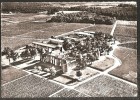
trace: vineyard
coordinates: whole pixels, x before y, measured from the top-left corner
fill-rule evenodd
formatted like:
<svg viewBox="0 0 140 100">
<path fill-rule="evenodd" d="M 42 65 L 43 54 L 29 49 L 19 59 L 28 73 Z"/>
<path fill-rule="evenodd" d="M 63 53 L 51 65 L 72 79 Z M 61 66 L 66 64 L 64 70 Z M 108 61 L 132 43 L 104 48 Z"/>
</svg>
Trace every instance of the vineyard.
<svg viewBox="0 0 140 100">
<path fill-rule="evenodd" d="M 15 49 L 14 50 L 24 46 L 33 42 L 33 41 L 37 41 L 35 39 L 27 38 L 20 38 L 16 37 L 10 38 L 12 37 L 6 37 L 2 36 L 1 39 L 1 51 L 2 49 L 3 51 L 4 47 L 10 47 L 11 49 Z"/>
<path fill-rule="evenodd" d="M 125 37 L 136 38 L 137 36 L 137 27 L 134 27 L 122 25 L 117 25 L 115 30 L 114 33 L 115 36 L 121 36 Z"/>
<path fill-rule="evenodd" d="M 87 28 L 79 30 L 82 31 L 88 31 L 101 32 L 105 33 L 110 34 L 113 27 L 113 25 L 107 25 L 95 24 L 97 25 Z"/>
<path fill-rule="evenodd" d="M 63 90 L 59 92 L 54 95 L 50 96 L 53 97 L 88 97 L 88 96 L 82 93 L 80 93 L 72 89 L 68 89 L 67 88 L 63 89 Z"/>
<path fill-rule="evenodd" d="M 125 82 L 118 80 L 115 79 L 111 77 L 103 75 L 102 75 L 100 76 L 99 76 L 85 83 L 80 85 L 81 86 L 76 87 L 77 90 L 87 94 L 93 97 L 123 97 L 121 96 L 126 97 L 130 97 L 137 93 L 137 89 L 134 87 L 130 85 L 125 83 Z"/>
<path fill-rule="evenodd" d="M 6 27 L 2 27 L 2 36 L 6 36 L 9 37 L 13 36 L 20 35 L 27 33 L 32 33 L 32 31 L 35 32 L 33 31 L 39 30 L 46 29 L 50 27 L 55 27 L 53 26 L 61 25 L 61 23 L 53 23 L 39 22 L 38 23 L 32 22 L 22 22 L 17 24 L 7 25 Z M 13 21 L 15 21 L 14 19 Z"/>
<path fill-rule="evenodd" d="M 2 98 L 13 98 L 18 97 L 22 98 L 29 97 L 31 98 L 36 97 L 47 97 L 53 93 L 63 88 L 63 87 L 53 83 L 46 80 L 44 80 L 40 78 L 33 75 L 29 75 L 25 77 L 24 77 L 21 79 L 15 80 L 17 81 L 12 82 L 9 84 L 2 86 L 2 92 L 1 90 L 2 96 Z"/>
<path fill-rule="evenodd" d="M 97 4 L 93 2 L 91 3 L 82 2 L 74 3 L 43 3 L 9 3 L 4 3 L 0 6 L 3 6 L 1 16 L 1 51 L 4 56 L 2 56 L 1 85 L 1 98 L 26 98 L 69 97 L 132 97 L 137 96 L 138 91 L 137 84 L 138 83 L 137 78 L 138 78 L 137 73 L 137 34 L 137 6 L 129 4 L 122 4 L 117 2 L 104 4 L 104 3 L 97 2 Z M 112 30 L 115 25 L 112 25 L 116 20 L 117 22 L 113 35 L 110 34 Z M 11 51 L 3 52 L 4 47 L 9 47 Z M 17 58 L 16 61 L 12 58 L 15 54 Z M 10 58 L 11 62 L 9 60 L 9 65 L 6 64 Z M 60 41 L 64 41 L 63 44 L 59 43 Z M 21 49 L 22 46 L 25 46 L 25 49 Z M 109 52 L 113 50 L 113 55 Z M 53 54 L 49 57 L 48 54 Z M 32 42 L 34 46 L 30 45 Z M 22 56 L 19 54 L 22 52 Z M 45 14 L 41 12 L 45 12 Z M 57 55 L 54 57 L 52 56 Z"/>
<path fill-rule="evenodd" d="M 1 77 L 2 76 L 1 78 L 2 82 L 2 84 L 4 84 L 11 81 L 21 77 L 25 75 L 27 75 L 27 73 L 21 70 L 13 68 L 14 67 L 9 67 L 5 69 L 2 69 Z"/>
<path fill-rule="evenodd" d="M 34 32 L 30 33 L 21 35 L 21 37 L 30 37 L 40 39 L 46 39 L 52 37 L 50 36 L 54 36 L 69 32 L 74 30 L 88 26 L 90 25 L 88 24 L 79 24 L 75 23 L 67 24 L 64 23 L 64 24 L 56 26 L 57 27 L 52 27 L 44 29 L 40 30 L 42 31 Z"/>
<path fill-rule="evenodd" d="M 137 49 L 137 42 L 130 42 L 132 43 L 128 43 L 120 44 L 119 46 L 125 47 L 128 48 Z"/>
<path fill-rule="evenodd" d="M 122 64 L 122 65 L 111 71 L 110 74 L 114 75 L 121 78 L 128 80 L 132 82 L 137 83 L 137 57 L 136 50 L 127 48 L 120 47 L 118 48 L 114 51 L 114 55 L 115 55 L 121 60 Z"/>
</svg>

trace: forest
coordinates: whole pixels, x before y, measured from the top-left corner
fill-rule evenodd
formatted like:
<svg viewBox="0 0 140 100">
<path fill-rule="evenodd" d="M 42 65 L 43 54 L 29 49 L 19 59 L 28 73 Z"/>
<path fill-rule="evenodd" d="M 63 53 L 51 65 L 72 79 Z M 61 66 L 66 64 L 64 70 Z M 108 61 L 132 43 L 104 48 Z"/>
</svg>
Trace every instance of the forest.
<svg viewBox="0 0 140 100">
<path fill-rule="evenodd" d="M 62 13 L 56 16 L 53 16 L 49 22 L 60 22 L 75 23 L 84 23 L 99 24 L 105 24 L 110 25 L 114 23 L 116 19 L 117 18 L 107 16 L 99 15 L 95 14 L 97 13 L 92 13 L 86 12 L 82 11 L 84 12 L 74 13 L 66 14 Z"/>
<path fill-rule="evenodd" d="M 111 18 L 116 17 L 117 20 L 121 20 L 136 21 L 137 19 L 137 7 L 136 5 L 126 4 L 120 4 L 117 6 L 107 8 L 95 7 L 81 6 L 81 5 L 74 7 L 53 6 L 48 4 L 40 3 L 24 3 L 20 2 L 22 3 L 3 3 L 2 6 L 2 12 L 12 12 L 29 13 L 37 13 L 43 11 L 48 11 L 48 14 L 54 14 L 56 12 L 64 10 L 65 11 L 85 11 L 92 14 L 93 13 L 94 15 L 94 13 L 98 16 L 106 16 L 111 17 L 113 17 Z"/>
</svg>

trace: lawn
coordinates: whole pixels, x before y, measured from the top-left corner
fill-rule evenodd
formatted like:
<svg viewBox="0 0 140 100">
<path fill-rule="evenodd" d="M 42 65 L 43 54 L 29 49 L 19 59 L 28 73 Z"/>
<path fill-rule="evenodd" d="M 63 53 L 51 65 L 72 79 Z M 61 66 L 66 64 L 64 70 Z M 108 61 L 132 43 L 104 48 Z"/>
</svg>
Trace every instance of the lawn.
<svg viewBox="0 0 140 100">
<path fill-rule="evenodd" d="M 137 38 L 137 27 L 133 27 L 124 25 L 117 25 L 115 29 L 114 34 L 116 36 L 122 36 L 126 37 Z"/>
<path fill-rule="evenodd" d="M 114 65 L 114 59 L 107 57 L 106 58 L 100 61 L 94 61 L 90 67 L 95 68 L 99 70 L 103 71 Z"/>
<path fill-rule="evenodd" d="M 76 90 L 81 91 L 79 92 L 87 94 L 93 97 L 133 97 L 136 93 L 137 95 L 137 88 L 128 84 L 124 82 L 113 78 L 109 76 L 103 75 L 101 75 L 91 80 L 84 83 L 77 87 L 76 86 Z"/>
<path fill-rule="evenodd" d="M 1 76 L 2 80 L 1 78 L 2 82 L 2 85 L 6 83 L 21 77 L 25 75 L 27 75 L 27 73 L 19 69 L 14 68 L 9 66 L 9 67 L 6 68 L 1 70 L 1 74 L 2 78 Z"/>
<path fill-rule="evenodd" d="M 132 82 L 137 83 L 137 50 L 133 49 L 131 49 L 127 48 L 129 49 L 126 48 L 120 47 L 115 49 L 114 54 L 115 55 L 120 59 L 122 63 L 121 65 L 110 72 L 109 73 L 116 76 L 127 80 Z"/>
<path fill-rule="evenodd" d="M 21 37 L 30 37 L 40 39 L 46 39 L 51 37 L 52 35 L 55 36 L 68 32 L 81 28 L 89 26 L 91 24 L 83 24 L 75 23 L 71 23 L 65 24 L 67 23 L 62 23 L 60 24 L 64 24 L 59 26 L 48 28 L 47 30 L 47 28 L 40 31 L 30 33 L 21 35 Z"/>
<path fill-rule="evenodd" d="M 95 75 L 99 73 L 93 69 L 89 67 L 85 67 L 87 68 L 80 70 L 82 74 L 79 79 L 76 75 L 76 71 L 73 71 L 73 70 L 68 73 L 62 74 L 68 77 L 70 77 L 74 79 L 78 79 L 79 81 L 83 81 L 90 77 L 94 76 Z M 70 85 L 71 85 L 71 84 L 70 83 Z"/>
<path fill-rule="evenodd" d="M 85 29 L 79 30 L 82 31 L 87 31 L 100 32 L 107 33 L 108 34 L 109 33 L 110 34 L 112 30 L 113 26 L 114 25 L 104 25 L 100 24 L 102 25 L 97 24 L 96 25 Z"/>
<path fill-rule="evenodd" d="M 66 88 L 61 91 L 51 96 L 52 97 L 88 97 L 88 96 L 84 94 L 79 92 L 72 89 L 68 89 Z"/>
<path fill-rule="evenodd" d="M 26 39 L 26 38 L 10 37 L 7 37 L 1 36 L 1 49 L 2 51 L 4 47 L 10 47 L 11 49 L 15 49 L 14 50 L 26 45 L 32 43 L 32 42 L 37 41 L 37 40 L 29 38 Z"/>
<path fill-rule="evenodd" d="M 130 43 L 126 43 L 120 44 L 118 45 L 124 47 L 128 48 L 137 49 L 137 42 L 132 42 Z"/>
<path fill-rule="evenodd" d="M 29 76 L 24 77 L 21 79 L 15 81 L 9 84 L 7 84 L 1 87 L 2 88 L 1 93 L 1 97 L 4 98 L 26 98 L 24 97 L 32 98 L 47 97 L 52 94 L 63 88 L 63 87 L 54 83 L 47 81 L 49 80 L 44 80 L 36 76 L 32 75 L 27 75 Z"/>
</svg>

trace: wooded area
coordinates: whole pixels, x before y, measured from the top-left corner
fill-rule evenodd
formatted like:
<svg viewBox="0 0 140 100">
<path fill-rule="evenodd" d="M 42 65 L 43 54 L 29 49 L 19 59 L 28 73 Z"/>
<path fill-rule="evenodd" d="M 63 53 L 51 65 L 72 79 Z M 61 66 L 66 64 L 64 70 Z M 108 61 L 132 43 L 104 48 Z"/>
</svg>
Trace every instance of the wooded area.
<svg viewBox="0 0 140 100">
<path fill-rule="evenodd" d="M 98 15 L 99 17 L 99 15 L 112 17 L 116 17 L 116 19 L 121 20 L 129 20 L 133 21 L 137 20 L 137 7 L 136 5 L 126 4 L 119 4 L 118 6 L 114 7 L 105 8 L 97 7 L 80 6 L 72 7 L 62 7 L 54 6 L 47 4 L 43 4 L 43 5 L 39 3 L 21 3 L 23 2 L 19 3 L 20 2 L 12 3 L 12 4 L 7 2 L 6 3 L 2 3 L 2 12 L 13 12 L 30 13 L 37 13 L 43 11 L 48 11 L 48 14 L 54 14 L 56 12 L 64 10 L 65 11 L 86 11 L 92 14 L 94 14 L 94 13 Z"/>
</svg>

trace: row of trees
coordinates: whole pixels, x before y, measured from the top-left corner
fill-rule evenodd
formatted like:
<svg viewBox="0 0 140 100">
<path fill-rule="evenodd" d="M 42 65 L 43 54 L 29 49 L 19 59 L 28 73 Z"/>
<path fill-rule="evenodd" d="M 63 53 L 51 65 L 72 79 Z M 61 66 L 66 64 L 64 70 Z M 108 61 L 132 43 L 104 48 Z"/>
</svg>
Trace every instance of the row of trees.
<svg viewBox="0 0 140 100">
<path fill-rule="evenodd" d="M 9 61 L 9 64 L 11 62 L 10 58 L 11 59 L 14 61 L 15 61 L 20 57 L 23 59 L 31 58 L 35 58 L 35 56 L 37 53 L 37 52 L 36 48 L 35 48 L 31 46 L 27 46 L 29 45 L 26 46 L 24 51 L 20 53 L 19 52 L 15 52 L 15 51 L 8 47 L 5 47 L 3 51 L 2 52 L 2 56 L 4 56 L 4 54 Z"/>
<path fill-rule="evenodd" d="M 80 13 L 76 13 L 66 14 L 62 13 L 56 16 L 53 16 L 49 22 L 60 22 L 75 23 L 90 23 L 95 24 L 93 23 L 98 24 L 108 24 L 109 25 L 114 23 L 116 19 L 112 17 L 99 15 L 93 13 L 93 14 L 86 12 L 78 12 Z"/>
</svg>

